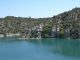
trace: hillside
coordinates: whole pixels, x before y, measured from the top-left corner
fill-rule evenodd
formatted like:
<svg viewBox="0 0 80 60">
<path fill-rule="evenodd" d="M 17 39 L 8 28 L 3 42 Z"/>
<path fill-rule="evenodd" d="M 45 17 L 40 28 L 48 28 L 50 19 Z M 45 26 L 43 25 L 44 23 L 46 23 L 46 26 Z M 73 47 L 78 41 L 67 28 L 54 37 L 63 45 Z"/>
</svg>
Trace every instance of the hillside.
<svg viewBox="0 0 80 60">
<path fill-rule="evenodd" d="M 56 16 L 53 16 L 53 20 L 52 23 L 51 23 L 43 28 L 44 29 L 43 33 L 45 33 L 44 35 L 42 36 L 44 37 L 48 36 L 47 37 L 53 36 L 51 37 L 64 38 L 73 38 L 77 39 L 80 38 L 80 8 L 75 8 L 69 11 L 65 12 L 64 12 Z M 45 32 L 46 30 L 47 31 L 46 34 Z"/>
<path fill-rule="evenodd" d="M 35 37 L 50 38 L 54 38 L 52 37 L 57 38 L 69 38 L 80 39 L 80 8 L 77 8 L 77 7 L 73 9 L 62 13 L 58 15 L 48 18 L 37 18 L 37 19 L 29 17 L 30 18 L 24 17 L 26 18 L 22 17 L 17 17 L 11 16 L 7 16 L 4 18 L 0 18 L 0 34 L 4 34 L 6 37 L 6 34 L 13 33 L 19 33 L 23 36 L 22 37 L 34 38 Z"/>
<path fill-rule="evenodd" d="M 33 18 L 29 18 L 17 17 L 11 16 L 7 16 L 4 18 L 0 18 L 0 34 L 13 33 L 18 33 L 18 32 L 22 34 L 24 31 L 24 33 L 29 29 L 43 22 L 44 24 L 47 19 L 48 21 L 48 18 L 39 18 L 37 19 Z"/>
</svg>

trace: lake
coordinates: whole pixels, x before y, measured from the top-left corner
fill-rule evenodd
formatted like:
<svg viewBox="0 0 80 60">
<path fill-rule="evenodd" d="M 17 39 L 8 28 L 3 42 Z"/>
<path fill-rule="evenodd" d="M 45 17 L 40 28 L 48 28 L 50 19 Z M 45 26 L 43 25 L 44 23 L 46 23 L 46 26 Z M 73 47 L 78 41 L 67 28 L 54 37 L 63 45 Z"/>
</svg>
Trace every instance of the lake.
<svg viewBox="0 0 80 60">
<path fill-rule="evenodd" d="M 0 60 L 80 60 L 80 41 L 71 39 L 70 40 L 64 39 L 59 39 L 49 38 L 43 39 L 45 38 L 36 40 L 35 39 L 29 40 L 31 39 L 27 40 L 19 40 L 18 37 L 8 37 L 6 38 L 0 38 Z"/>
</svg>

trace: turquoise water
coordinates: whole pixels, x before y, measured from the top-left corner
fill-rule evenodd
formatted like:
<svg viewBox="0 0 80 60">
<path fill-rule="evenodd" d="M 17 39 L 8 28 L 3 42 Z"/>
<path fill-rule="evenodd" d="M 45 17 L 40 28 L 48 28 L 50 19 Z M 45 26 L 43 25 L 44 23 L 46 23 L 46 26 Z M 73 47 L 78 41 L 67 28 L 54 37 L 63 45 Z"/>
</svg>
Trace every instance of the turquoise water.
<svg viewBox="0 0 80 60">
<path fill-rule="evenodd" d="M 74 40 L 60 39 L 53 39 L 47 38 L 49 39 L 44 39 L 34 40 L 36 39 L 32 40 L 18 40 L 18 37 L 10 37 L 6 38 L 0 38 L 0 60 L 80 60 L 80 41 Z"/>
</svg>

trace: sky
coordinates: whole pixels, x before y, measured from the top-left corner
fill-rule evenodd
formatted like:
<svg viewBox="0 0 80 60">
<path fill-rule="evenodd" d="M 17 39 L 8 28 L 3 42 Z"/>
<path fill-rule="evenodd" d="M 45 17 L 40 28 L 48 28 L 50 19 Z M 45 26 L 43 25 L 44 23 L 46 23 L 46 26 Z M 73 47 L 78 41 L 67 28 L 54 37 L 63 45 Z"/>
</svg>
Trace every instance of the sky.
<svg viewBox="0 0 80 60">
<path fill-rule="evenodd" d="M 0 0 L 0 17 L 10 16 L 23 17 L 27 17 L 31 16 L 33 18 L 40 18 L 47 17 L 51 17 L 55 15 L 57 15 L 61 13 L 72 9 L 76 7 L 80 7 L 80 0 Z"/>
</svg>

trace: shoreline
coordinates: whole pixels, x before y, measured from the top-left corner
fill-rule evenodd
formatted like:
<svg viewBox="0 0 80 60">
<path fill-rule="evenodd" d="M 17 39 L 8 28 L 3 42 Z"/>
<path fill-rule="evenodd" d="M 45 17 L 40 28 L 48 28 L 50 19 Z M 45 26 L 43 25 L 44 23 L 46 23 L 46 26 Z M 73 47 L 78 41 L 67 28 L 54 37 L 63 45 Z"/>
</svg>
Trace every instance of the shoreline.
<svg viewBox="0 0 80 60">
<path fill-rule="evenodd" d="M 6 34 L 6 37 L 4 34 L 0 34 L 0 38 L 7 37 L 19 36 L 22 34 L 18 33 L 14 33 L 16 34 L 12 33 L 8 33 L 10 34 Z M 41 37 L 31 38 L 27 38 L 23 37 L 25 38 L 17 38 L 21 40 L 22 39 L 43 39 Z M 63 38 L 61 39 L 66 39 L 70 40 L 72 38 Z M 80 41 L 80 39 L 75 39 L 78 40 Z"/>
<path fill-rule="evenodd" d="M 3 38 L 5 36 L 2 34 L 0 34 L 0 38 Z"/>
<path fill-rule="evenodd" d="M 21 40 L 22 39 L 44 39 L 42 38 L 17 38 Z M 60 38 L 58 39 L 63 39 L 72 40 L 71 38 L 67 39 L 69 38 Z M 73 40 L 77 40 L 80 41 L 80 39 L 73 39 Z M 56 39 L 58 38 L 53 38 Z"/>
<path fill-rule="evenodd" d="M 22 34 L 16 33 L 14 34 L 12 33 L 8 34 L 6 34 L 7 37 L 14 36 L 20 36 Z"/>
<path fill-rule="evenodd" d="M 6 34 L 6 37 L 4 34 L 0 34 L 0 38 L 7 37 L 18 36 L 22 35 L 18 33 L 13 34 L 15 33 L 8 33 L 10 34 Z"/>
<path fill-rule="evenodd" d="M 22 39 L 42 39 L 40 38 L 17 38 L 21 40 Z"/>
</svg>

